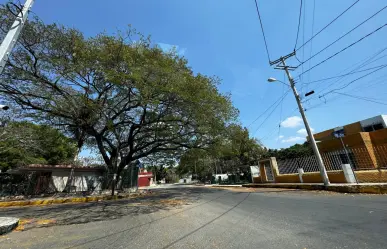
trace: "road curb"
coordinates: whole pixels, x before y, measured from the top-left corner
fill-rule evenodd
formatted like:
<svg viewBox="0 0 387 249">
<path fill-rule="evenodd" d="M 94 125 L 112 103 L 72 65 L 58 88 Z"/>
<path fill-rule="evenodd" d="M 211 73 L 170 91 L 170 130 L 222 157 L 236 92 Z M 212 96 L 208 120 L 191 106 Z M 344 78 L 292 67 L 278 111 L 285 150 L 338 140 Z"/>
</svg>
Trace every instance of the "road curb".
<svg viewBox="0 0 387 249">
<path fill-rule="evenodd" d="M 356 193 L 379 194 L 387 194 L 387 185 L 336 185 L 326 186 L 319 184 L 314 185 L 312 184 L 307 184 L 303 185 L 299 184 L 244 184 L 243 187 L 262 188 L 284 188 L 291 189 L 314 190 L 323 190 L 344 193 Z"/>
<path fill-rule="evenodd" d="M 17 227 L 19 222 L 19 219 L 11 217 L 0 217 L 0 235 L 7 233 L 11 231 Z"/>
<path fill-rule="evenodd" d="M 244 185 L 221 185 L 215 184 L 213 185 L 203 185 L 206 187 L 216 187 L 214 188 L 219 187 L 241 187 Z"/>
<path fill-rule="evenodd" d="M 38 206 L 55 204 L 74 203 L 78 203 L 93 202 L 105 200 L 116 200 L 120 199 L 129 198 L 133 196 L 131 195 L 117 195 L 115 196 L 100 196 L 78 197 L 74 197 L 55 199 L 50 199 L 32 200 L 18 201 L 0 202 L 0 208 L 10 207 L 23 206 Z"/>
</svg>

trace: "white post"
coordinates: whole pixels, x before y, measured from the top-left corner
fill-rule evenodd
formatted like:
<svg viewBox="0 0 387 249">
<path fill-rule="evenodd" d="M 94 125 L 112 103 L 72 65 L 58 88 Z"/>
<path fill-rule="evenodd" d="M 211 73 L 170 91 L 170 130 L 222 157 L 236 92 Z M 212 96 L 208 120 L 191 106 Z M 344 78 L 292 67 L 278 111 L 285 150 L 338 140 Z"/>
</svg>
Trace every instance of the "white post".
<svg viewBox="0 0 387 249">
<path fill-rule="evenodd" d="M 295 87 L 294 81 L 289 72 L 288 68 L 285 63 L 285 59 L 281 58 L 284 68 L 289 80 L 290 84 L 291 87 L 295 96 L 299 109 L 300 112 L 305 125 L 306 130 L 310 140 L 311 145 L 318 162 L 321 176 L 325 185 L 329 185 L 330 184 L 326 170 L 320 154 L 313 135 L 312 133 L 302 105 L 301 102 L 299 95 Z"/>
<path fill-rule="evenodd" d="M 298 168 L 299 177 L 300 181 L 300 183 L 303 183 L 303 177 L 302 177 L 304 173 L 304 172 L 303 168 Z"/>
<path fill-rule="evenodd" d="M 356 175 L 353 168 L 356 166 L 353 164 L 348 152 L 344 143 L 342 137 L 340 137 L 340 140 L 342 144 L 344 150 L 346 154 L 351 171 L 351 172 L 356 183 L 358 183 L 358 181 L 356 177 Z M 352 183 L 352 178 L 350 173 L 346 173 L 347 167 L 348 166 L 343 165 L 343 171 L 347 180 L 347 182 Z M 349 175 L 347 179 L 347 174 Z"/>
<path fill-rule="evenodd" d="M 0 46 L 0 75 L 4 69 L 5 65 L 12 50 L 27 19 L 28 13 L 28 12 L 32 6 L 34 0 L 26 0 L 26 1 L 21 12 L 19 13 L 3 41 L 1 45 Z"/>
</svg>

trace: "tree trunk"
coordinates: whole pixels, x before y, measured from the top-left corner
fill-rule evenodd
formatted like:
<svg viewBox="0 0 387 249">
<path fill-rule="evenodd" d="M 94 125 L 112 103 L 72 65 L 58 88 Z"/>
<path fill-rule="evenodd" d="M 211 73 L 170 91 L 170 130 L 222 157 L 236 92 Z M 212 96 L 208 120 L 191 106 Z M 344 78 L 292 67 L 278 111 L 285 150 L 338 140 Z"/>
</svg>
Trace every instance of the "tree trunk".
<svg viewBox="0 0 387 249">
<path fill-rule="evenodd" d="M 78 160 L 79 154 L 81 150 L 81 147 L 77 147 L 77 150 L 74 156 L 73 161 L 75 164 Z"/>
<path fill-rule="evenodd" d="M 116 174 L 113 174 L 112 187 L 111 197 L 112 196 L 114 196 L 115 192 L 116 177 Z"/>
</svg>

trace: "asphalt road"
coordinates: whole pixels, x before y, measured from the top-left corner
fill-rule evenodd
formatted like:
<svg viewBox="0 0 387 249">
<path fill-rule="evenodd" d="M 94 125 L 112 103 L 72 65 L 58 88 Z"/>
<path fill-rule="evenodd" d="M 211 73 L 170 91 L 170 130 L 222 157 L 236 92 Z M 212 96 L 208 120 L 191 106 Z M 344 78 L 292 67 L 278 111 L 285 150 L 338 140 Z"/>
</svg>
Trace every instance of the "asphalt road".
<svg viewBox="0 0 387 249">
<path fill-rule="evenodd" d="M 0 248 L 151 248 L 302 248 L 387 248 L 387 196 L 365 195 L 350 195 L 288 190 L 278 190 L 260 189 L 256 192 L 243 192 L 195 187 L 179 187 L 179 188 L 157 189 L 157 195 L 140 199 L 88 204 L 59 205 L 35 208 L 20 208 L 0 209 L 0 216 L 17 216 L 28 219 L 56 220 L 45 227 L 39 228 L 32 226 L 21 232 L 13 232 L 0 238 Z"/>
</svg>

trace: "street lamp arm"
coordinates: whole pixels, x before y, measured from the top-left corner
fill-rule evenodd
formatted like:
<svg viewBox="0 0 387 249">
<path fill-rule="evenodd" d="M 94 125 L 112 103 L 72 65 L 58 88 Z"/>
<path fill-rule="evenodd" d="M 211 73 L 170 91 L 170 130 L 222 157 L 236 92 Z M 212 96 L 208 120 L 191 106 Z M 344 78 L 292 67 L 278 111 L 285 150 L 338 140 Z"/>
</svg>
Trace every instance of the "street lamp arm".
<svg viewBox="0 0 387 249">
<path fill-rule="evenodd" d="M 268 77 L 268 82 L 279 82 L 289 87 L 290 87 L 289 84 L 286 83 L 282 81 L 272 77 L 270 77 L 269 79 Z"/>
</svg>

